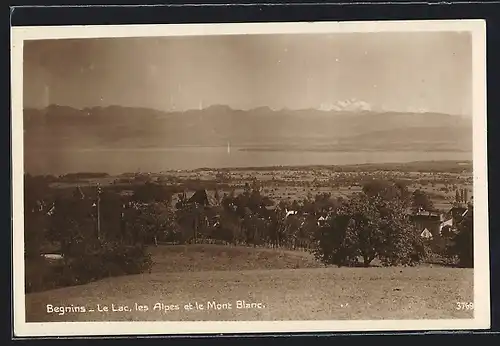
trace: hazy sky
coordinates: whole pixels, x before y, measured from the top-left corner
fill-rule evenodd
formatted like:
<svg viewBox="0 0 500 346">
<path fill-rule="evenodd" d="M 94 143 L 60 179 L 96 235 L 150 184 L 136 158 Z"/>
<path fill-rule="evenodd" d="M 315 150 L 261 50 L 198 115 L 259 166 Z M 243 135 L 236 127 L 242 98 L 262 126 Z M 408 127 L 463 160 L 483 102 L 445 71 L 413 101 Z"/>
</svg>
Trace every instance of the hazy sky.
<svg viewBox="0 0 500 346">
<path fill-rule="evenodd" d="M 77 107 L 115 105 L 148 107 L 163 110 L 182 110 L 223 104 L 240 109 L 267 106 L 274 108 L 328 108 L 333 104 L 353 99 L 365 102 L 375 109 L 406 111 L 431 111 L 467 115 L 471 114 L 472 81 L 472 41 L 469 33 L 436 32 L 432 33 L 375 33 L 292 35 L 254 35 L 153 38 L 133 38 L 26 41 L 24 45 L 24 106 L 41 108 L 51 104 L 67 105 Z"/>
</svg>

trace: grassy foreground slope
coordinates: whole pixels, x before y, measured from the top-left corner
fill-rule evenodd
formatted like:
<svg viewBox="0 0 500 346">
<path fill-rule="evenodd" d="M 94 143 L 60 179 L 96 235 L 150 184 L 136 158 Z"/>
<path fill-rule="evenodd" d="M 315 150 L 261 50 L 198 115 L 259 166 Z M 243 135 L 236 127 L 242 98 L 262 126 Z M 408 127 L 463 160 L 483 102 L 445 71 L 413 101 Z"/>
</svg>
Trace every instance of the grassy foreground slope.
<svg viewBox="0 0 500 346">
<path fill-rule="evenodd" d="M 172 272 L 190 272 L 211 271 L 234 270 L 284 269 L 313 268 L 324 267 L 321 263 L 315 260 L 312 254 L 301 251 L 279 250 L 264 248 L 256 248 L 240 246 L 208 245 L 196 245 L 180 246 L 177 245 L 173 246 L 165 246 L 151 247 L 150 252 L 154 262 L 152 272 L 159 272 L 163 273 Z"/>
<path fill-rule="evenodd" d="M 178 320 L 184 321 L 231 320 L 386 319 L 417 319 L 472 318 L 472 311 L 457 311 L 455 303 L 473 301 L 473 270 L 429 267 L 405 268 L 326 268 L 316 263 L 308 254 L 299 252 L 227 247 L 205 245 L 190 247 L 160 247 L 153 249 L 153 257 L 156 263 L 151 273 L 138 275 L 110 278 L 89 284 L 26 295 L 26 316 L 28 322 L 61 321 L 105 321 Z M 56 306 L 84 306 L 87 312 L 47 313 L 47 303 Z M 238 308 L 237 301 L 261 303 L 261 308 Z M 208 302 L 220 303 L 223 309 L 209 308 Z M 148 307 L 148 311 L 138 311 L 135 304 Z M 205 310 L 196 310 L 196 303 L 204 305 Z M 98 311 L 98 306 L 107 306 L 109 311 Z M 125 305 L 132 311 L 111 311 L 123 309 Z M 185 306 L 190 303 L 194 308 L 186 311 Z"/>
</svg>

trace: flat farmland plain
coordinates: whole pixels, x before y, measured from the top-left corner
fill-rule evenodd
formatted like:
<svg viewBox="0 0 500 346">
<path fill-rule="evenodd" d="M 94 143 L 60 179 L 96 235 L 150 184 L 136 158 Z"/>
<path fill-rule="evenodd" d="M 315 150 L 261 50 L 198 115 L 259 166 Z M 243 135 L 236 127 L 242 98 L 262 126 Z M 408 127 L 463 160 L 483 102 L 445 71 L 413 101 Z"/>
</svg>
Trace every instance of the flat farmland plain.
<svg viewBox="0 0 500 346">
<path fill-rule="evenodd" d="M 135 185 L 149 181 L 158 182 L 177 191 L 173 196 L 172 204 L 175 205 L 178 197 L 177 192 L 186 191 L 190 196 L 196 189 L 206 189 L 212 195 L 216 187 L 220 193 L 232 193 L 239 194 L 244 191 L 245 183 L 252 187 L 255 182 L 261 187 L 261 193 L 269 197 L 276 203 L 283 201 L 291 202 L 303 200 L 321 193 L 328 193 L 335 197 L 347 197 L 361 190 L 363 183 L 370 179 L 397 180 L 404 182 L 411 193 L 418 189 L 428 194 L 436 209 L 446 211 L 454 204 L 456 190 L 467 189 L 469 201 L 473 196 L 471 163 L 444 162 L 421 162 L 402 164 L 378 164 L 330 167 L 326 166 L 314 167 L 279 167 L 236 169 L 210 169 L 175 171 L 156 173 L 129 173 L 116 176 L 105 176 L 101 178 L 82 178 L 77 181 L 66 182 L 63 180 L 50 185 L 55 188 L 73 188 L 77 186 L 92 190 L 98 182 L 103 186 L 113 187 L 117 191 L 130 189 Z"/>
</svg>

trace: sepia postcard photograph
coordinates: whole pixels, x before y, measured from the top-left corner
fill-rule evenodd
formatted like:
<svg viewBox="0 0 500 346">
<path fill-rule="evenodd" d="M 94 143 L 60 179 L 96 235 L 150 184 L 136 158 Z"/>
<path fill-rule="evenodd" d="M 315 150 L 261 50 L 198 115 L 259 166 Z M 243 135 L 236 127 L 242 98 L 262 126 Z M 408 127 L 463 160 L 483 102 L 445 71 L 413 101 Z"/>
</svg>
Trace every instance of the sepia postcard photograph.
<svg viewBox="0 0 500 346">
<path fill-rule="evenodd" d="M 28 27 L 12 27 L 12 135 L 14 336 L 50 336 L 326 332 L 485 329 L 490 327 L 490 310 L 486 132 L 486 59 L 485 22 L 480 20 L 452 20 L 444 21 L 400 21 Z"/>
</svg>

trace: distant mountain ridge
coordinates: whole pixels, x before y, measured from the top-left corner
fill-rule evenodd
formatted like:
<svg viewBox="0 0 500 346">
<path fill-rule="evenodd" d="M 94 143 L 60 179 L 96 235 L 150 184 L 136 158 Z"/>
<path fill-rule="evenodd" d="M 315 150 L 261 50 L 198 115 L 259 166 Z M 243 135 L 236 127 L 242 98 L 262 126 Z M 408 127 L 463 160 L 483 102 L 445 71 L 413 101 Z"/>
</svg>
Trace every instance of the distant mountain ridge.
<svg viewBox="0 0 500 346">
<path fill-rule="evenodd" d="M 437 113 L 380 112 L 368 110 L 318 110 L 314 109 L 294 110 L 273 110 L 267 106 L 248 110 L 236 110 L 224 105 L 211 106 L 200 110 L 165 112 L 151 109 L 114 106 L 85 108 L 80 110 L 66 106 L 52 105 L 44 109 L 24 109 L 25 150 L 46 150 L 136 148 L 162 148 L 176 146 L 226 146 L 228 142 L 234 147 L 251 148 L 288 148 L 330 150 L 431 150 L 472 151 L 472 121 L 463 117 Z"/>
</svg>

